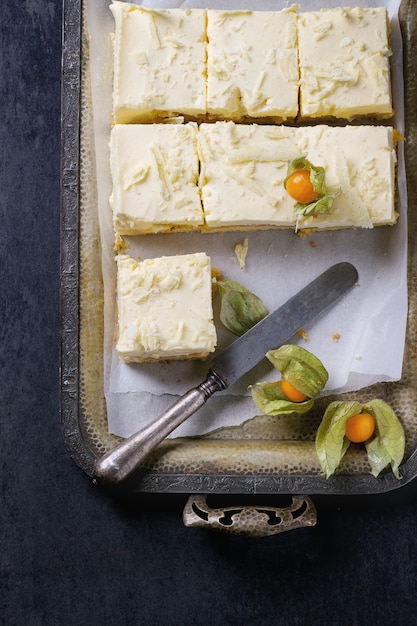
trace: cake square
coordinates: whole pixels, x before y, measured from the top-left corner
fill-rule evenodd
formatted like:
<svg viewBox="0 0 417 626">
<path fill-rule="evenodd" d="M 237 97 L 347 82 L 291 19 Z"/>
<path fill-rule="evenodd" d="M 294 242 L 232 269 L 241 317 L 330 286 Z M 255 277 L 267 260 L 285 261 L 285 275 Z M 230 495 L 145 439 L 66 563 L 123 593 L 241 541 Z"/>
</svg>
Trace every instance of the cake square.
<svg viewBox="0 0 417 626">
<path fill-rule="evenodd" d="M 183 114 L 196 118 L 206 113 L 206 14 L 205 10 L 178 9 L 154 10 L 123 2 L 113 2 L 110 8 L 115 19 L 114 58 L 113 119 L 115 123 L 147 122 Z"/>
<path fill-rule="evenodd" d="M 285 9 L 280 11 L 231 11 L 207 10 L 207 112 L 212 118 L 239 121 L 245 118 L 269 118 L 273 121 L 281 121 L 294 118 L 298 111 L 298 66 L 296 24 L 296 12 Z"/>
<path fill-rule="evenodd" d="M 323 125 L 297 128 L 297 143 L 300 153 L 306 153 L 311 163 L 325 168 L 327 189 L 332 192 L 339 190 L 330 214 L 322 214 L 299 219 L 298 226 L 301 228 L 326 229 L 336 229 L 353 227 L 368 228 L 395 223 L 397 216 L 395 209 L 395 187 L 396 155 L 393 127 L 364 125 L 357 126 L 332 127 Z"/>
<path fill-rule="evenodd" d="M 294 201 L 290 198 L 283 185 L 287 172 L 288 161 L 294 159 L 299 153 L 296 141 L 295 129 L 285 126 L 235 124 L 234 122 L 218 122 L 214 124 L 201 124 L 198 136 L 198 146 L 201 164 L 200 187 L 207 229 L 212 230 L 234 229 L 238 230 L 268 228 L 275 226 L 289 227 L 295 225 Z"/>
<path fill-rule="evenodd" d="M 395 223 L 397 216 L 395 210 L 395 182 L 396 154 L 392 127 L 364 125 L 358 126 L 332 127 L 325 125 L 298 127 L 236 124 L 232 122 L 219 122 L 215 124 L 201 124 L 198 136 L 198 142 L 201 165 L 200 186 L 207 230 L 258 230 L 262 228 L 293 228 L 297 230 L 317 230 L 359 227 L 364 228 Z M 288 163 L 303 154 L 313 165 L 325 168 L 327 192 L 336 196 L 330 213 L 305 216 L 295 210 L 296 203 L 285 190 L 284 183 L 288 169 Z"/>
<path fill-rule="evenodd" d="M 390 54 L 388 14 L 385 8 L 356 8 L 323 9 L 318 11 L 300 13 L 297 20 L 300 72 L 300 113 L 302 118 L 315 118 L 332 117 L 350 120 L 356 117 L 371 116 L 386 118 L 393 116 L 389 59 Z"/>
<path fill-rule="evenodd" d="M 211 265 L 210 258 L 204 253 L 191 254 L 157 258 L 138 261 L 127 255 L 117 255 L 117 266 L 118 337 L 116 347 L 121 359 L 126 362 L 154 361 L 166 359 L 180 359 L 203 358 L 214 351 L 217 340 L 215 327 L 213 322 Z"/>
<path fill-rule="evenodd" d="M 115 125 L 111 131 L 110 150 L 113 189 L 110 201 L 112 206 L 114 230 L 119 234 L 131 235 L 174 230 L 187 230 L 194 229 L 202 225 L 204 221 L 198 186 L 199 164 L 197 149 L 197 126 L 194 122 L 186 124 L 127 124 Z"/>
</svg>

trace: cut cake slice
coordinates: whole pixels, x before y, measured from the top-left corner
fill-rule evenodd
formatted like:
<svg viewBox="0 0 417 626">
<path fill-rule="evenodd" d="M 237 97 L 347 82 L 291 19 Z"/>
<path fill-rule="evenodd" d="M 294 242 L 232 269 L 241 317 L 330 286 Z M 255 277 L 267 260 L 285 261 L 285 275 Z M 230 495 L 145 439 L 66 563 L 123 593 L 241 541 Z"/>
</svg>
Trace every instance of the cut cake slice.
<svg viewBox="0 0 417 626">
<path fill-rule="evenodd" d="M 300 13 L 297 22 L 300 71 L 300 116 L 305 119 L 324 118 L 341 118 L 349 120 L 359 117 L 369 117 L 388 118 L 393 115 L 389 59 L 390 54 L 388 14 L 385 8 L 354 8 L 323 9 L 318 11 Z"/>
<path fill-rule="evenodd" d="M 115 233 L 122 235 L 133 235 L 159 232 L 245 230 L 273 228 L 313 229 L 317 230 L 356 227 L 366 228 L 395 223 L 395 184 L 396 156 L 393 127 L 367 125 L 336 127 L 324 125 L 293 127 L 274 125 L 236 124 L 230 121 L 211 124 L 184 124 L 116 125 L 111 132 L 111 158 L 113 189 L 111 200 Z M 313 165 L 325 168 L 327 193 L 336 194 L 330 213 L 306 216 L 294 208 L 296 203 L 285 190 L 284 183 L 290 161 L 304 154 Z"/>
<path fill-rule="evenodd" d="M 127 255 L 118 255 L 117 260 L 118 335 L 116 347 L 121 359 L 126 362 L 156 361 L 166 359 L 180 359 L 203 358 L 215 350 L 217 338 L 213 321 L 211 264 L 210 259 L 205 253 L 191 254 L 157 258 L 138 261 Z"/>
<path fill-rule="evenodd" d="M 294 11 L 285 9 L 280 11 L 231 11 L 207 10 L 207 114 L 214 119 L 241 121 L 247 118 L 268 118 L 272 121 L 277 122 L 295 118 L 298 112 L 298 66 L 296 24 L 297 17 Z"/>
<path fill-rule="evenodd" d="M 394 224 L 398 218 L 395 208 L 396 151 L 394 145 L 394 132 L 392 127 L 363 125 L 355 126 L 332 127 L 323 125 L 308 127 L 297 128 L 297 142 L 300 153 L 307 153 L 309 160 L 315 165 L 321 165 L 325 168 L 327 188 L 331 191 L 340 191 L 335 200 L 330 214 L 322 214 L 299 218 L 299 228 L 328 229 L 339 229 L 352 227 L 365 228 Z"/>
<path fill-rule="evenodd" d="M 294 201 L 290 198 L 283 185 L 287 170 L 288 161 L 298 156 L 295 129 L 285 126 L 255 125 L 236 124 L 233 122 L 218 122 L 214 124 L 202 124 L 199 129 L 198 138 L 198 146 L 201 166 L 200 179 L 200 187 L 206 225 L 208 230 L 269 228 L 274 227 L 295 227 Z"/>
<path fill-rule="evenodd" d="M 128 124 L 115 125 L 111 131 L 110 148 L 113 189 L 111 200 L 114 229 L 117 234 L 131 235 L 174 230 L 187 230 L 194 229 L 202 225 L 204 221 L 198 186 L 199 166 L 197 147 L 197 126 L 194 122 L 186 124 Z"/>
<path fill-rule="evenodd" d="M 113 122 L 120 123 L 147 122 L 182 114 L 197 118 L 206 113 L 206 11 L 196 9 L 166 9 L 154 10 L 123 2 L 113 2 L 110 7 L 115 20 L 114 51 Z"/>
<path fill-rule="evenodd" d="M 283 126 L 253 125 L 238 125 L 231 122 L 219 122 L 215 124 L 201 124 L 198 135 L 199 154 L 201 163 L 200 186 L 205 218 L 205 228 L 209 230 L 250 230 L 279 227 L 316 230 L 354 227 L 371 228 L 375 225 L 392 224 L 396 222 L 395 203 L 395 177 L 396 155 L 392 128 L 383 126 L 357 126 L 333 127 L 322 125 L 296 128 Z M 313 165 L 325 167 L 327 192 L 338 193 L 330 213 L 306 217 L 295 212 L 295 202 L 286 191 L 284 185 L 288 163 L 304 153 Z"/>
</svg>

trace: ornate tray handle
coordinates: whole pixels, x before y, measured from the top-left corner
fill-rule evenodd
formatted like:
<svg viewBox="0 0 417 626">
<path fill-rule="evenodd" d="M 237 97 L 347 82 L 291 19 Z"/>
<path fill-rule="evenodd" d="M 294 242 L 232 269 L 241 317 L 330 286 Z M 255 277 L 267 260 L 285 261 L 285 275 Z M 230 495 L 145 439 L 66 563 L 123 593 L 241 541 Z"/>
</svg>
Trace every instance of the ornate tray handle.
<svg viewBox="0 0 417 626">
<path fill-rule="evenodd" d="M 292 502 L 288 507 L 250 506 L 238 506 L 219 508 L 212 508 L 207 504 L 206 495 L 194 495 L 188 499 L 183 512 L 184 525 L 188 527 L 197 527 L 220 531 L 236 535 L 242 535 L 255 537 L 269 536 L 302 527 L 314 526 L 318 520 L 315 506 L 308 496 L 292 496 Z"/>
</svg>

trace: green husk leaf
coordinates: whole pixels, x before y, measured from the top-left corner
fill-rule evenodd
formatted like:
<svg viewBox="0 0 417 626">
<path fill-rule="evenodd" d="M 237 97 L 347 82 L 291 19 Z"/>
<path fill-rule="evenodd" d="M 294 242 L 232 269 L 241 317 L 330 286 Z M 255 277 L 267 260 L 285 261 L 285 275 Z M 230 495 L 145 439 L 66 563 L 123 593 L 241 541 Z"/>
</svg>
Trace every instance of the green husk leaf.
<svg viewBox="0 0 417 626">
<path fill-rule="evenodd" d="M 306 217 L 313 215 L 322 214 L 330 214 L 332 211 L 333 204 L 336 197 L 340 194 L 340 190 L 335 191 L 337 192 L 332 193 L 328 193 L 309 204 L 297 203 L 294 208 L 296 213 L 302 215 Z"/>
<path fill-rule="evenodd" d="M 327 477 L 334 473 L 350 444 L 345 435 L 347 420 L 353 415 L 363 412 L 369 412 L 375 419 L 376 425 L 375 434 L 365 444 L 369 462 L 371 466 L 371 472 L 376 478 L 389 464 L 396 478 L 400 479 L 399 466 L 404 456 L 405 444 L 405 437 L 403 427 L 391 407 L 381 399 L 374 399 L 365 405 L 355 402 L 334 402 L 329 405 L 324 415 L 316 435 L 316 450 L 321 466 Z"/>
<path fill-rule="evenodd" d="M 238 283 L 233 281 L 218 281 L 217 283 L 221 299 L 220 315 L 220 319 L 224 326 L 238 336 L 242 335 L 246 332 L 267 315 L 268 311 L 260 298 Z"/>
<path fill-rule="evenodd" d="M 325 169 L 320 166 L 315 166 L 306 158 L 308 153 L 302 153 L 288 164 L 287 175 L 284 181 L 284 188 L 288 179 L 295 171 L 306 170 L 310 172 L 310 179 L 315 192 L 320 196 L 324 196 L 326 194 L 325 175 Z"/>
<path fill-rule="evenodd" d="M 307 399 L 306 401 L 298 403 L 290 401 L 282 391 L 280 381 L 275 382 L 261 382 L 249 387 L 251 391 L 253 400 L 258 409 L 267 415 L 274 415 L 287 414 L 295 412 L 300 414 L 308 411 L 313 407 L 314 399 Z"/>
<path fill-rule="evenodd" d="M 350 444 L 349 440 L 345 437 L 346 421 L 353 415 L 362 411 L 362 405 L 354 401 L 348 402 L 336 401 L 329 404 L 326 410 L 316 435 L 316 451 L 322 469 L 325 473 L 327 478 L 332 475 L 339 465 Z"/>
<path fill-rule="evenodd" d="M 290 344 L 282 346 L 276 350 L 268 351 L 266 356 L 274 366 L 290 384 L 308 397 L 304 402 L 293 402 L 282 392 L 281 381 L 271 382 L 260 382 L 250 388 L 255 405 L 266 415 L 275 415 L 293 413 L 304 413 L 312 408 L 315 396 L 323 390 L 328 378 L 328 373 L 318 358 L 300 346 Z"/>
<path fill-rule="evenodd" d="M 330 214 L 332 211 L 334 200 L 341 192 L 340 188 L 334 192 L 328 192 L 325 180 L 325 169 L 321 166 L 314 166 L 307 158 L 307 153 L 303 153 L 294 159 L 288 164 L 287 175 L 284 181 L 284 188 L 289 177 L 295 172 L 301 170 L 306 170 L 310 172 L 310 178 L 314 191 L 318 194 L 318 198 L 314 201 L 310 203 L 301 203 L 297 202 L 294 207 L 297 214 L 307 217 L 312 215 L 323 214 Z"/>
<path fill-rule="evenodd" d="M 400 479 L 399 466 L 404 456 L 405 446 L 405 437 L 404 430 L 399 420 L 390 406 L 380 399 L 375 399 L 366 404 L 365 410 L 369 411 L 374 416 L 376 423 L 376 432 L 375 436 L 371 441 L 366 443 L 367 452 L 373 475 L 378 476 L 381 471 L 390 464 L 393 472 L 396 478 Z"/>
<path fill-rule="evenodd" d="M 268 351 L 266 355 L 268 359 L 281 374 L 285 379 L 301 392 L 310 398 L 315 398 L 324 388 L 328 379 L 328 372 L 318 358 L 310 352 L 299 346 L 291 344 L 286 344 L 275 350 Z"/>
<path fill-rule="evenodd" d="M 382 470 L 390 464 L 391 459 L 389 454 L 385 447 L 380 438 L 376 436 L 370 441 L 365 444 L 369 462 L 371 466 L 371 473 L 376 477 L 380 474 Z"/>
</svg>

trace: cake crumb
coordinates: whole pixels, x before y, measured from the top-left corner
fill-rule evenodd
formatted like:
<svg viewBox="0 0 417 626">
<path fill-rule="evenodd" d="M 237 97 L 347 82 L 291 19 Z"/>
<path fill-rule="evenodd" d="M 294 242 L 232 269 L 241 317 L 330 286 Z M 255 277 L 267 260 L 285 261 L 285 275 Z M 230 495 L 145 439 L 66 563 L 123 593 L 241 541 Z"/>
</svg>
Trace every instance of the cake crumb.
<svg viewBox="0 0 417 626">
<path fill-rule="evenodd" d="M 246 263 L 246 258 L 248 250 L 248 238 L 245 238 L 242 244 L 236 244 L 234 250 L 236 256 L 241 270 L 245 269 Z"/>
<path fill-rule="evenodd" d="M 340 333 L 338 332 L 336 332 L 332 334 L 332 339 L 334 342 L 338 342 L 340 338 Z"/>
<path fill-rule="evenodd" d="M 115 239 L 113 250 L 118 253 L 122 252 L 130 247 L 129 244 L 125 241 L 123 237 L 119 235 L 117 235 Z"/>
<path fill-rule="evenodd" d="M 213 296 L 217 291 L 218 289 L 217 281 L 221 280 L 222 278 L 222 274 L 220 269 L 212 265 L 211 269 L 212 289 Z"/>
<path fill-rule="evenodd" d="M 304 329 L 301 329 L 297 331 L 297 335 L 298 334 L 306 341 L 308 341 L 308 335 Z"/>
</svg>

